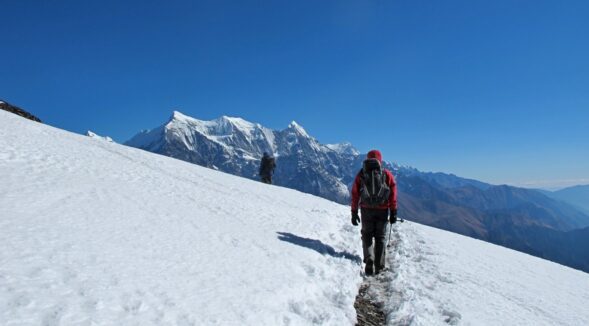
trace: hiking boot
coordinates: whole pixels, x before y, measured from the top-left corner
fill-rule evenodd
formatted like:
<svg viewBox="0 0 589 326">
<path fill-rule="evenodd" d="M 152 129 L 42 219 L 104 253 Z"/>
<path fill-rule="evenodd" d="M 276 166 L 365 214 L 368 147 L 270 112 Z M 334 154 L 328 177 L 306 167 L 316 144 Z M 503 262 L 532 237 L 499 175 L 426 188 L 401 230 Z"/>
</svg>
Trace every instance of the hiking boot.
<svg viewBox="0 0 589 326">
<path fill-rule="evenodd" d="M 374 274 L 373 265 L 372 263 L 367 263 L 365 267 L 365 274 L 368 276 L 370 276 Z"/>
<path fill-rule="evenodd" d="M 386 270 L 386 267 L 382 266 L 375 266 L 375 274 L 378 274 L 383 271 Z"/>
</svg>

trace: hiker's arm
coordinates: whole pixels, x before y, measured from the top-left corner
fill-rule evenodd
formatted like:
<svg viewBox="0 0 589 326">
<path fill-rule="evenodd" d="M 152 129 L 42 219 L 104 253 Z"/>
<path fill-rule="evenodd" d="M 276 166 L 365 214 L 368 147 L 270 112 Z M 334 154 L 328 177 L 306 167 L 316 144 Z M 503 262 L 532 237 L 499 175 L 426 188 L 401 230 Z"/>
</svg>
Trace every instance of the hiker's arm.
<svg viewBox="0 0 589 326">
<path fill-rule="evenodd" d="M 359 194 L 360 182 L 360 178 L 359 174 L 358 174 L 355 179 L 352 187 L 351 196 L 352 197 L 351 206 L 352 212 L 357 212 L 358 210 L 359 202 L 360 198 Z"/>
<path fill-rule="evenodd" d="M 391 193 L 389 199 L 389 208 L 392 210 L 397 210 L 397 187 L 393 174 L 389 171 L 387 171 L 389 175 L 389 183 L 388 185 L 391 190 Z"/>
</svg>

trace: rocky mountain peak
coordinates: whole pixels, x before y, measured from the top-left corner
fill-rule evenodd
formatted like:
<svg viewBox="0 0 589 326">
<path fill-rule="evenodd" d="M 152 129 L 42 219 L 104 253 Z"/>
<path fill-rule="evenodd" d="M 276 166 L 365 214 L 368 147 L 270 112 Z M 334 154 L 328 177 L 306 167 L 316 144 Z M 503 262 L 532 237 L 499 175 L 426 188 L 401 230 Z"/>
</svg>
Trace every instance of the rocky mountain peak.
<svg viewBox="0 0 589 326">
<path fill-rule="evenodd" d="M 176 121 L 183 121 L 192 120 L 194 119 L 178 111 L 174 110 L 172 113 L 170 120 L 170 122 L 175 120 Z"/>
<path fill-rule="evenodd" d="M 310 137 L 304 128 L 295 121 L 293 120 L 288 126 L 287 130 L 291 130 L 297 134 L 304 137 Z"/>
</svg>

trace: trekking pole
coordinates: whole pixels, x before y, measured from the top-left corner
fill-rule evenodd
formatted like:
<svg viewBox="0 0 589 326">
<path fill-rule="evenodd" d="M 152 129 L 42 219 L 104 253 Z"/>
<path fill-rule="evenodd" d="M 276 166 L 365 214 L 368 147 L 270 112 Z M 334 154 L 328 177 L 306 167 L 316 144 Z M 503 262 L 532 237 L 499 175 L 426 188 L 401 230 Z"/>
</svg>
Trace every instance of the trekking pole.
<svg viewBox="0 0 589 326">
<path fill-rule="evenodd" d="M 392 229 L 392 224 L 390 224 L 389 227 L 389 235 L 387 243 L 387 247 L 390 247 L 391 245 L 390 241 L 391 237 Z M 405 221 L 403 218 L 398 217 L 398 221 L 402 223 Z"/>
</svg>

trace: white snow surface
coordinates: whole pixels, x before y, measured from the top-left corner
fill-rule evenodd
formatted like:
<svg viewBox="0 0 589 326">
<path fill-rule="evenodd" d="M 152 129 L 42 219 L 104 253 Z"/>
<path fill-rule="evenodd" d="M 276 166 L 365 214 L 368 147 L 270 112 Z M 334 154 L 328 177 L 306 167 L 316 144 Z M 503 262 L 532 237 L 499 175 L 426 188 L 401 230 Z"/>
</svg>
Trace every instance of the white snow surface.
<svg viewBox="0 0 589 326">
<path fill-rule="evenodd" d="M 394 252 L 389 255 L 391 271 L 371 281 L 375 285 L 371 293 L 377 300 L 383 302 L 391 325 L 589 325 L 589 274 L 526 254 L 460 235 L 410 222 L 406 222 L 393 229 Z"/>
<path fill-rule="evenodd" d="M 111 137 L 105 136 L 101 136 L 89 130 L 88 130 L 86 134 L 86 136 L 97 139 L 109 142 L 114 142 Z"/>
<path fill-rule="evenodd" d="M 349 208 L 297 191 L 263 184 L 118 144 L 98 141 L 34 122 L 0 111 L 0 307 L 0 325 L 351 325 L 355 323 L 354 299 L 362 279 L 358 259 L 361 252 L 359 230 L 349 224 Z M 393 227 L 393 248 L 388 256 L 389 271 L 368 280 L 374 300 L 382 302 L 390 325 L 589 325 L 589 274 L 484 242 L 409 222 Z"/>
<path fill-rule="evenodd" d="M 351 324 L 355 321 L 354 299 L 361 279 L 358 258 L 353 256 L 359 249 L 357 230 L 348 225 L 348 208 L 320 198 L 288 189 L 263 184 L 148 152 L 112 143 L 102 142 L 29 121 L 7 113 L 0 113 L 0 208 L 0 325 L 47 324 L 105 324 L 260 325 Z"/>
</svg>

